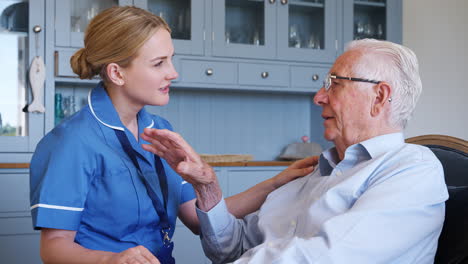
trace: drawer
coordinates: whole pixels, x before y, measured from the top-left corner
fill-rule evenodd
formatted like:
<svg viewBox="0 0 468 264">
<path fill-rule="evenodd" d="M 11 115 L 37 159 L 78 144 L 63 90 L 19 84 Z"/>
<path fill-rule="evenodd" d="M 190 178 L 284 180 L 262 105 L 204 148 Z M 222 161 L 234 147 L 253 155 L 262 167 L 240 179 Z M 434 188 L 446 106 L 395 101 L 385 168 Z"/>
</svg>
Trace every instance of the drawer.
<svg viewBox="0 0 468 264">
<path fill-rule="evenodd" d="M 244 63 L 239 63 L 239 84 L 246 85 L 252 85 L 275 86 L 289 86 L 289 66 L 285 65 L 254 64 Z"/>
<path fill-rule="evenodd" d="M 188 83 L 199 83 L 222 84 L 237 84 L 238 75 L 237 72 L 237 63 L 205 61 L 181 60 L 180 64 L 181 68 L 181 78 L 183 82 Z"/>
<path fill-rule="evenodd" d="M 55 76 L 64 77 L 78 77 L 73 71 L 70 64 L 70 60 L 71 56 L 77 51 L 74 49 L 72 50 L 57 50 L 55 53 Z"/>
<path fill-rule="evenodd" d="M 317 92 L 321 88 L 323 84 L 323 80 L 325 76 L 328 72 L 329 68 L 321 67 L 309 67 L 291 66 L 291 87 L 297 87 L 311 89 Z"/>
</svg>

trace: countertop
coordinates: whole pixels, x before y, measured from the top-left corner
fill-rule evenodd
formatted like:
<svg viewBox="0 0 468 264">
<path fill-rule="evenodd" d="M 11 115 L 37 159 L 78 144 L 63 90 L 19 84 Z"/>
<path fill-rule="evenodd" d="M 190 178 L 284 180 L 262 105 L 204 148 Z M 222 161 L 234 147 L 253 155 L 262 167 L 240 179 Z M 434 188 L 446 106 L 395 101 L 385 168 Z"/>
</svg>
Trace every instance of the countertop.
<svg viewBox="0 0 468 264">
<path fill-rule="evenodd" d="M 246 162 L 217 162 L 209 163 L 211 166 L 216 167 L 245 167 L 266 166 L 288 166 L 294 162 L 292 161 L 250 161 Z M 0 163 L 0 169 L 25 169 L 29 168 L 29 163 Z"/>
</svg>

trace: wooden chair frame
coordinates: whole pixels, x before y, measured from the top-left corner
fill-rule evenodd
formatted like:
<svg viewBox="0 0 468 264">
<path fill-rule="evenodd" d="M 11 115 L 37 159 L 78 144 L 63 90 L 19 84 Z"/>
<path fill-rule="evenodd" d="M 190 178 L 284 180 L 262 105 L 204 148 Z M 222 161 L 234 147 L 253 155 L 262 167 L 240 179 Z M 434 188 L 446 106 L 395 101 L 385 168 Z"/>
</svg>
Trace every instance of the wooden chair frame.
<svg viewBox="0 0 468 264">
<path fill-rule="evenodd" d="M 443 135 L 429 134 L 431 135 L 425 135 L 408 138 L 404 141 L 407 143 L 417 144 L 422 145 L 436 145 L 443 146 L 451 148 L 456 149 L 465 153 L 468 153 L 468 141 L 459 138 Z"/>
</svg>

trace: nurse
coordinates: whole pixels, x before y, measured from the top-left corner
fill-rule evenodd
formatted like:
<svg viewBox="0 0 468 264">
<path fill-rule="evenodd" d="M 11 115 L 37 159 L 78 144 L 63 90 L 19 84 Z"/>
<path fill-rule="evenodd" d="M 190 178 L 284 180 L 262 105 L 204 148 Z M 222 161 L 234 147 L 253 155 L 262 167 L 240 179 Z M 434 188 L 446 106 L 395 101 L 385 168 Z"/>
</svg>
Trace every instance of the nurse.
<svg viewBox="0 0 468 264">
<path fill-rule="evenodd" d="M 84 47 L 76 52 L 71 59 L 72 70 L 82 79 L 90 79 L 97 75 L 103 80 L 89 93 L 87 106 L 57 126 L 40 141 L 31 161 L 30 172 L 30 187 L 31 209 L 34 229 L 41 229 L 41 257 L 45 263 L 175 263 L 171 255 L 173 244 L 171 240 L 177 217 L 197 235 L 199 224 L 195 209 L 195 194 L 192 186 L 186 182 L 170 167 L 166 161 L 143 149 L 141 144 L 149 144 L 140 137 L 145 128 L 173 129 L 168 121 L 158 116 L 147 113 L 143 107 L 147 105 L 162 106 L 168 104 L 171 81 L 178 76 L 172 63 L 174 52 L 168 25 L 159 17 L 139 8 L 126 6 L 110 8 L 97 15 L 90 23 L 85 34 Z M 242 217 L 256 210 L 270 192 L 293 179 L 310 173 L 317 160 L 310 158 L 295 163 L 280 174 L 238 195 L 225 199 L 229 209 L 236 217 Z"/>
</svg>

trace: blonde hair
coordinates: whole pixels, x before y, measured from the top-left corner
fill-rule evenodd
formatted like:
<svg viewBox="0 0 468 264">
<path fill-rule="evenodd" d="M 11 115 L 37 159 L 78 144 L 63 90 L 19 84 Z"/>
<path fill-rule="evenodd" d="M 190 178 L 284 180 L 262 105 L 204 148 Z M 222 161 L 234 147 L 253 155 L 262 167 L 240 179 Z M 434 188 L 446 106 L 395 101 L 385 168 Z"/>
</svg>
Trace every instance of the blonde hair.
<svg viewBox="0 0 468 264">
<path fill-rule="evenodd" d="M 115 63 L 122 67 L 127 67 L 135 57 L 139 49 L 154 33 L 161 28 L 171 32 L 169 27 L 163 19 L 145 10 L 131 6 L 116 6 L 105 10 L 92 19 L 85 32 L 84 47 L 79 50 L 71 57 L 70 61 L 73 72 L 77 74 L 81 79 L 90 79 L 99 74 L 104 82 L 109 81 L 106 71 L 107 64 Z"/>
</svg>

